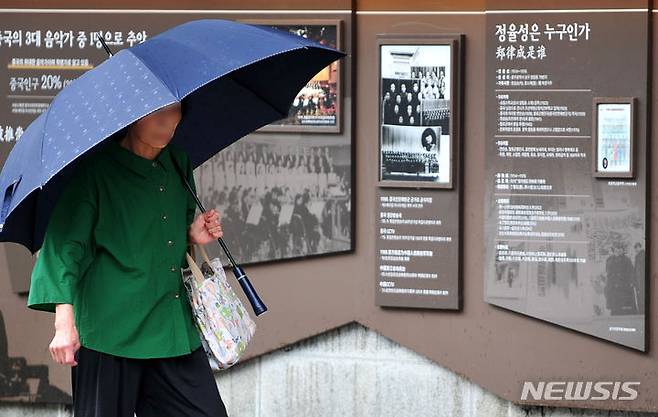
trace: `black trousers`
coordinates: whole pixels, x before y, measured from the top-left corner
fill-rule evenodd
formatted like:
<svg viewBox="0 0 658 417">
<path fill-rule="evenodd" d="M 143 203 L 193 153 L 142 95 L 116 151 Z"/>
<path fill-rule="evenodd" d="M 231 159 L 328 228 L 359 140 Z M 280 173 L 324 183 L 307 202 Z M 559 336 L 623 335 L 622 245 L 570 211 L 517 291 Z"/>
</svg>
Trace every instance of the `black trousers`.
<svg viewBox="0 0 658 417">
<path fill-rule="evenodd" d="M 134 417 L 135 412 L 138 417 L 227 417 L 227 413 L 216 384 L 208 360 L 202 347 L 186 355 L 167 358 L 139 359 L 120 357 L 100 352 L 81 346 L 75 354 L 77 365 L 71 367 L 73 406 L 74 417 Z"/>
</svg>

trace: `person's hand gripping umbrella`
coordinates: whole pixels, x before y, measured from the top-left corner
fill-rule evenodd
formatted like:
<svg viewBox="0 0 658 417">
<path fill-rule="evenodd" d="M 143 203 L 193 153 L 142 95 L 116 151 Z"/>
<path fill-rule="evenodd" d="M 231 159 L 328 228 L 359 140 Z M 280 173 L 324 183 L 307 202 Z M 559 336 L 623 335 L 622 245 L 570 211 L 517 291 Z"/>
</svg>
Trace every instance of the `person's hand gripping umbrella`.
<svg viewBox="0 0 658 417">
<path fill-rule="evenodd" d="M 172 141 L 187 152 L 195 169 L 222 149 L 249 133 L 274 121 L 287 117 L 291 102 L 307 81 L 322 69 L 345 54 L 310 40 L 268 27 L 218 19 L 204 19 L 185 23 L 161 33 L 140 44 L 121 50 L 113 56 L 105 44 L 110 57 L 95 68 L 77 78 L 57 94 L 46 111 L 37 117 L 27 128 L 10 153 L 0 173 L 0 241 L 20 243 L 34 253 L 41 247 L 47 223 L 55 201 L 73 171 L 78 158 L 97 149 L 101 142 L 142 117 L 177 101 L 183 104 L 184 112 Z M 257 316 L 267 310 L 250 283 L 243 269 L 237 264 L 221 238 L 217 240 L 226 253 L 233 270 Z M 205 209 L 194 192 L 198 208 L 205 213 Z"/>
</svg>

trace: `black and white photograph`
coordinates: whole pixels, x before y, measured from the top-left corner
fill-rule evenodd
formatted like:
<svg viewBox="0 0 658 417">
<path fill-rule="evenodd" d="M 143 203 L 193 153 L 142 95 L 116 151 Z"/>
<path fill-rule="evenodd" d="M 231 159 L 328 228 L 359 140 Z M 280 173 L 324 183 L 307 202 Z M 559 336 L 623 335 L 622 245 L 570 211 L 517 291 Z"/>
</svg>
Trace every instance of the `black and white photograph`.
<svg viewBox="0 0 658 417">
<path fill-rule="evenodd" d="M 452 50 L 452 44 L 427 44 L 417 45 L 395 44 L 380 44 L 380 57 L 379 109 L 380 117 L 380 166 L 379 183 L 383 186 L 421 186 L 450 188 L 452 181 L 452 137 L 451 133 L 452 93 L 454 88 Z"/>
<path fill-rule="evenodd" d="M 215 207 L 221 213 L 226 242 L 237 262 L 245 264 L 345 251 L 351 249 L 351 174 L 350 145 L 341 140 L 322 139 L 317 141 L 294 138 L 273 138 L 269 135 L 250 135 L 222 151 L 194 171 L 198 193 L 205 207 Z M 228 265 L 228 261 L 218 248 L 210 247 L 209 253 L 213 251 Z"/>
<path fill-rule="evenodd" d="M 340 109 L 341 103 L 340 62 L 333 62 L 318 73 L 302 88 L 294 99 L 292 103 L 287 117 L 260 128 L 258 132 L 296 132 L 337 133 L 341 131 Z M 333 48 L 341 49 L 341 20 L 314 19 L 301 21 L 297 20 L 246 20 L 247 23 L 266 25 L 279 30 L 283 30 Z"/>
<path fill-rule="evenodd" d="M 27 402 L 68 402 L 72 398 L 64 391 L 52 384 L 50 371 L 47 363 L 33 363 L 25 356 L 11 352 L 3 310 L 0 310 L 0 401 Z"/>
<path fill-rule="evenodd" d="M 382 180 L 418 181 L 439 182 L 444 183 L 449 181 L 449 161 L 445 159 L 448 155 L 447 149 L 441 149 L 440 141 L 442 130 L 440 126 L 432 126 L 428 127 L 414 126 L 405 127 L 401 126 L 383 125 L 382 130 L 381 156 L 382 160 Z M 449 147 L 448 141 L 444 140 L 443 147 Z"/>
<path fill-rule="evenodd" d="M 498 240 L 495 264 L 489 268 L 485 295 L 491 299 L 503 300 L 528 314 L 558 323 L 565 323 L 577 329 L 597 334 L 612 336 L 626 328 L 627 337 L 642 338 L 642 327 L 645 311 L 645 241 L 637 210 L 630 209 L 624 210 L 610 209 L 593 214 L 584 214 L 578 225 L 572 227 L 574 241 L 589 241 L 589 244 L 568 244 L 557 242 L 516 242 L 512 240 Z"/>
</svg>

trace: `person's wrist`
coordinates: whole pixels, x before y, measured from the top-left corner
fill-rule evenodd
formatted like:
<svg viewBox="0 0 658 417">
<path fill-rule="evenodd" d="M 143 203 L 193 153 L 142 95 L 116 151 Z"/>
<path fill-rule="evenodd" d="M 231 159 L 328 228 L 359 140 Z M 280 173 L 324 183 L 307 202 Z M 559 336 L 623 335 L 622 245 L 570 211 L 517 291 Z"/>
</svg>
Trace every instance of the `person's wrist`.
<svg viewBox="0 0 658 417">
<path fill-rule="evenodd" d="M 56 317 L 55 318 L 54 326 L 56 330 L 66 330 L 74 325 L 74 319 L 73 304 L 57 304 L 55 308 Z"/>
<path fill-rule="evenodd" d="M 73 319 L 67 319 L 69 318 L 57 321 L 56 319 L 54 327 L 56 331 L 67 331 L 74 327 L 75 324 Z"/>
</svg>

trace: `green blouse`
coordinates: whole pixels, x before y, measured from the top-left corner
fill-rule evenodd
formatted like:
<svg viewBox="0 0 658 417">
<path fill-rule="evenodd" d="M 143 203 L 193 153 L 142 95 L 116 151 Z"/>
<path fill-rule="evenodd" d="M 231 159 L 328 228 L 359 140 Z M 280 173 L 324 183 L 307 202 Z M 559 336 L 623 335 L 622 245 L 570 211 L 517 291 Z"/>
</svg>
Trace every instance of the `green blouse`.
<svg viewBox="0 0 658 417">
<path fill-rule="evenodd" d="M 171 157 L 175 158 L 192 187 L 196 189 L 189 157 L 184 150 L 171 143 L 164 147 L 153 161 L 145 158 L 121 146 L 113 137 L 101 144 L 98 151 L 81 160 L 71 181 L 67 183 L 54 206 L 32 274 L 27 306 L 35 310 L 54 312 L 56 304 L 72 304 L 81 346 L 118 356 L 136 358 L 171 357 L 190 353 L 201 345 L 179 269 L 188 266 L 184 255 L 188 247 L 187 231 L 194 218 L 196 204 L 173 165 Z"/>
</svg>

